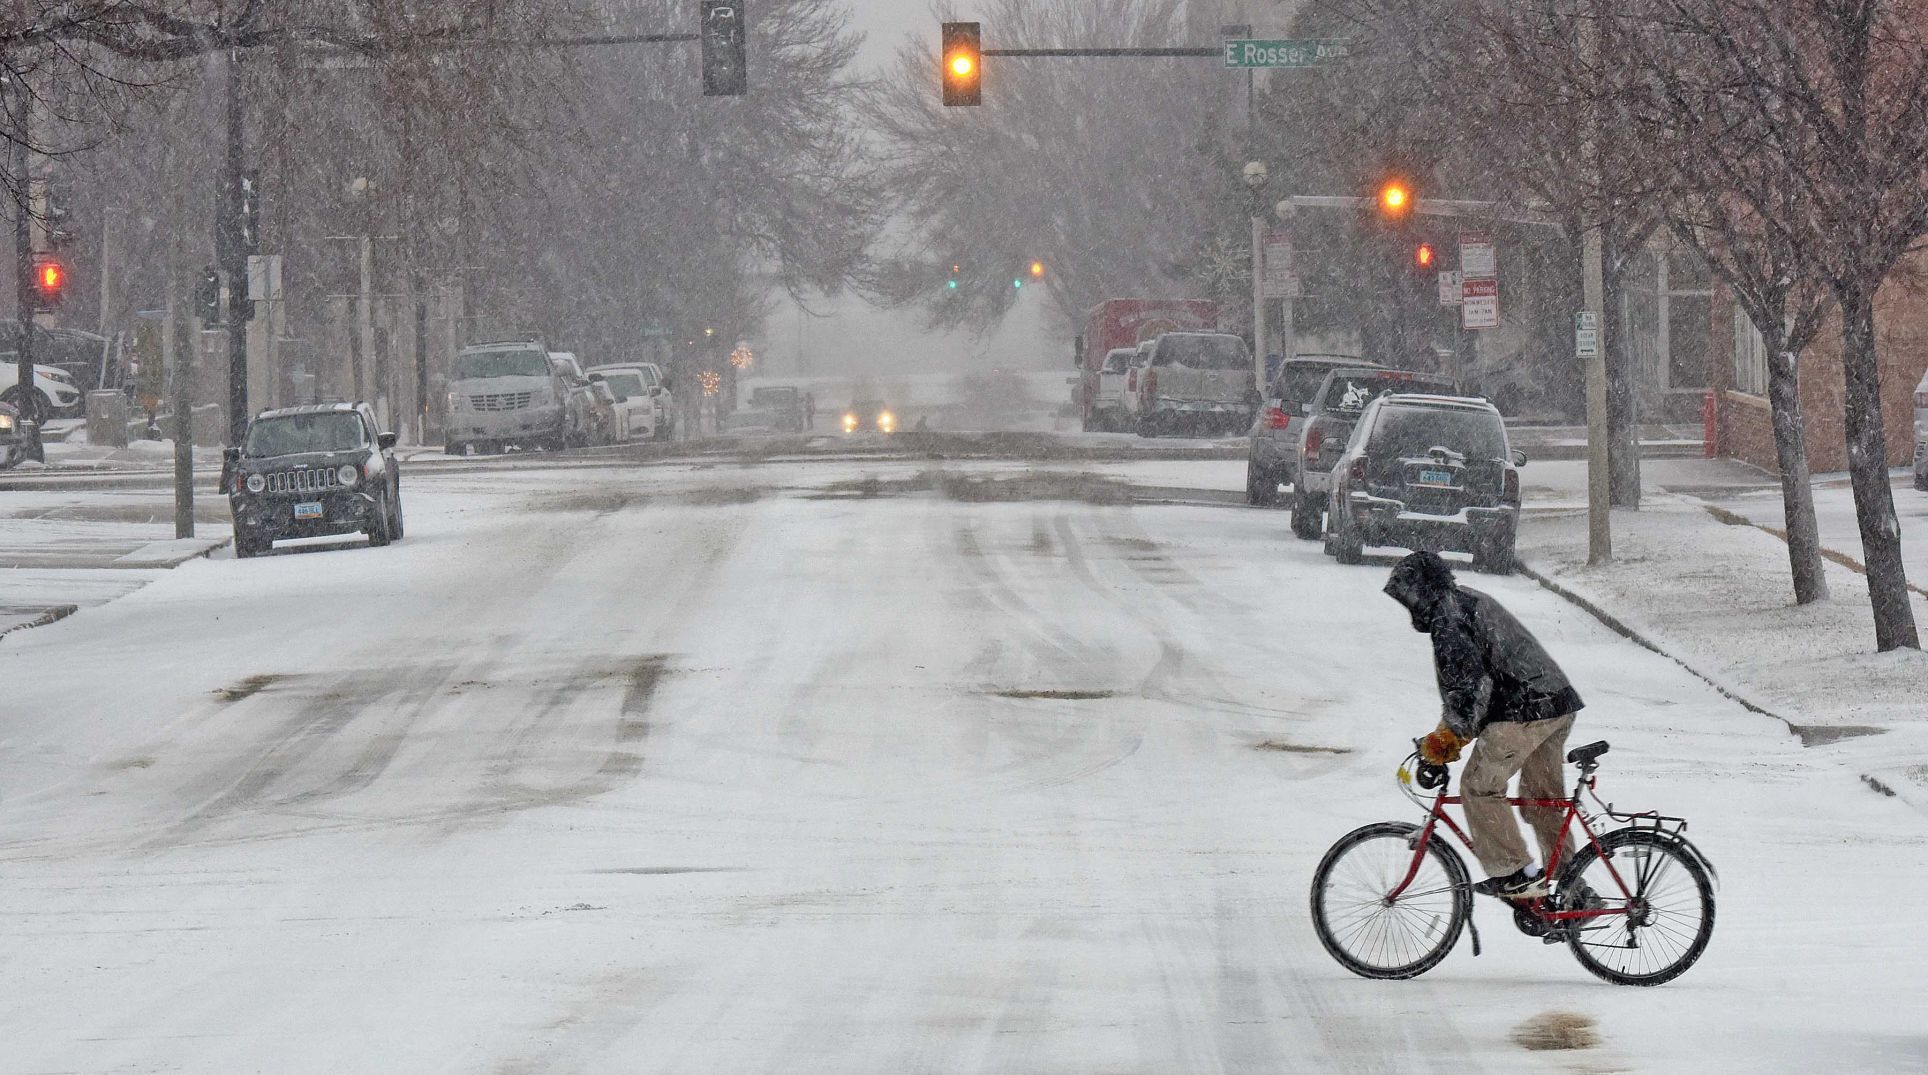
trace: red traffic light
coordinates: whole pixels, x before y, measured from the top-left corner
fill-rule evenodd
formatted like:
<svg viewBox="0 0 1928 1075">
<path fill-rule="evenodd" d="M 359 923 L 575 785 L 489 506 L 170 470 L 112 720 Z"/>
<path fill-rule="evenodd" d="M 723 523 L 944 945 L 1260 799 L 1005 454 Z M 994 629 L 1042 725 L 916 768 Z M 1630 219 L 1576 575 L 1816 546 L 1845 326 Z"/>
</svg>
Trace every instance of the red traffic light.
<svg viewBox="0 0 1928 1075">
<path fill-rule="evenodd" d="M 36 308 L 44 310 L 57 307 L 64 296 L 66 273 L 63 263 L 49 255 L 43 255 L 36 259 L 33 268 L 32 286 Z"/>
<path fill-rule="evenodd" d="M 1415 264 L 1422 269 L 1429 269 L 1433 267 L 1435 260 L 1435 248 L 1429 243 L 1420 243 L 1415 252 Z"/>
</svg>

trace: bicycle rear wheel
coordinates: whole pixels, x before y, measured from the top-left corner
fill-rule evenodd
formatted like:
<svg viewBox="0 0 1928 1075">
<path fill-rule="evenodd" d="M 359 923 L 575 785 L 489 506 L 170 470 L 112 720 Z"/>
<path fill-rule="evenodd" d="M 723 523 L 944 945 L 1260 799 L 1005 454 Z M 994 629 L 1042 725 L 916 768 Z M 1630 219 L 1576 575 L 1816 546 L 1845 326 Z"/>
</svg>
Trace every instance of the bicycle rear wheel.
<svg viewBox="0 0 1928 1075">
<path fill-rule="evenodd" d="M 1419 826 L 1400 822 L 1384 822 L 1362 827 L 1341 838 L 1326 854 L 1314 874 L 1310 897 L 1311 915 L 1319 940 L 1333 958 L 1353 973 L 1376 979 L 1408 979 L 1423 973 L 1441 962 L 1456 943 L 1471 913 L 1471 895 L 1464 863 L 1437 839 L 1430 840 L 1414 878 L 1394 902 L 1387 897 L 1411 869 Z"/>
<path fill-rule="evenodd" d="M 1610 854 L 1604 862 L 1593 844 L 1582 848 L 1562 871 L 1558 891 L 1562 901 L 1573 901 L 1581 882 L 1592 892 L 1592 906 L 1620 913 L 1568 923 L 1568 943 L 1575 957 L 1590 973 L 1619 985 L 1656 986 L 1675 979 L 1698 960 L 1710 940 L 1716 914 L 1711 880 L 1702 864 L 1676 842 L 1647 830 L 1621 829 L 1606 834 L 1599 842 Z"/>
</svg>

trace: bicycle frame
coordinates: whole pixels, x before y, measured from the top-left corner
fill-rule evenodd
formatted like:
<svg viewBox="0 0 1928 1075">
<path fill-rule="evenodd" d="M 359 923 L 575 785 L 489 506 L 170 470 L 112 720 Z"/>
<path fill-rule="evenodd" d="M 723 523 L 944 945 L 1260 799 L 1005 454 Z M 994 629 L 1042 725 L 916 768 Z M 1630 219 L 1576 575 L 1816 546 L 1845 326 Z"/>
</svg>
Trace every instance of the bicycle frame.
<svg viewBox="0 0 1928 1075">
<path fill-rule="evenodd" d="M 1581 791 L 1594 789 L 1596 779 L 1590 770 L 1580 776 L 1569 798 L 1551 799 L 1510 797 L 1506 800 L 1511 806 L 1560 810 L 1563 815 L 1561 830 L 1551 861 L 1545 865 L 1545 876 L 1550 880 L 1556 877 L 1576 820 L 1623 896 L 1626 904 L 1617 908 L 1566 910 L 1549 909 L 1543 896 L 1524 902 L 1525 909 L 1537 918 L 1550 923 L 1562 923 L 1614 916 L 1625 916 L 1633 913 L 1636 897 L 1601 844 L 1600 838 L 1581 806 Z M 1464 796 L 1448 794 L 1449 786 L 1443 784 L 1432 800 L 1427 819 L 1414 843 L 1414 856 L 1405 876 L 1386 897 L 1388 904 L 1397 901 L 1417 876 L 1428 847 L 1441 822 L 1471 852 L 1473 848 L 1471 837 L 1447 812 L 1446 806 L 1464 805 Z M 1616 816 L 1610 807 L 1601 804 L 1610 816 Z M 1418 795 L 1412 795 L 1415 801 L 1424 802 Z"/>
</svg>

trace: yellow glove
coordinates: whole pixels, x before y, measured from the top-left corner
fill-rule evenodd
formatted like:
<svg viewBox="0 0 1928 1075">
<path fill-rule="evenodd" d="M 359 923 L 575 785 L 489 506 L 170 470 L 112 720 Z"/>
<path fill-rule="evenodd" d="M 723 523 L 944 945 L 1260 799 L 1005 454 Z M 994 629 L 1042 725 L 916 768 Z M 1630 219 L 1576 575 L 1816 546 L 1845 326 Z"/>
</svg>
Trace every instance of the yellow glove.
<svg viewBox="0 0 1928 1075">
<path fill-rule="evenodd" d="M 1422 761 L 1431 765 L 1442 766 L 1458 760 L 1468 740 L 1462 738 L 1442 722 L 1438 728 L 1420 741 L 1419 752 Z"/>
</svg>

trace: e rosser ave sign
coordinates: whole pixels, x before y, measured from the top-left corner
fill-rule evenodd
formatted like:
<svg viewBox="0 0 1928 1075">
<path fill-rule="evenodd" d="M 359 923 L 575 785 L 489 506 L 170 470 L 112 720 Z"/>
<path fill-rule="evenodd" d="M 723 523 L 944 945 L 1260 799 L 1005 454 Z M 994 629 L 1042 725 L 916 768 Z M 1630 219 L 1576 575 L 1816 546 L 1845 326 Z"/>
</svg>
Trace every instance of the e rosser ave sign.
<svg viewBox="0 0 1928 1075">
<path fill-rule="evenodd" d="M 1237 69 L 1268 68 L 1305 68 L 1346 59 L 1349 53 L 1349 43 L 1341 41 L 1297 40 L 1234 40 L 1226 42 L 1226 67 Z"/>
</svg>

